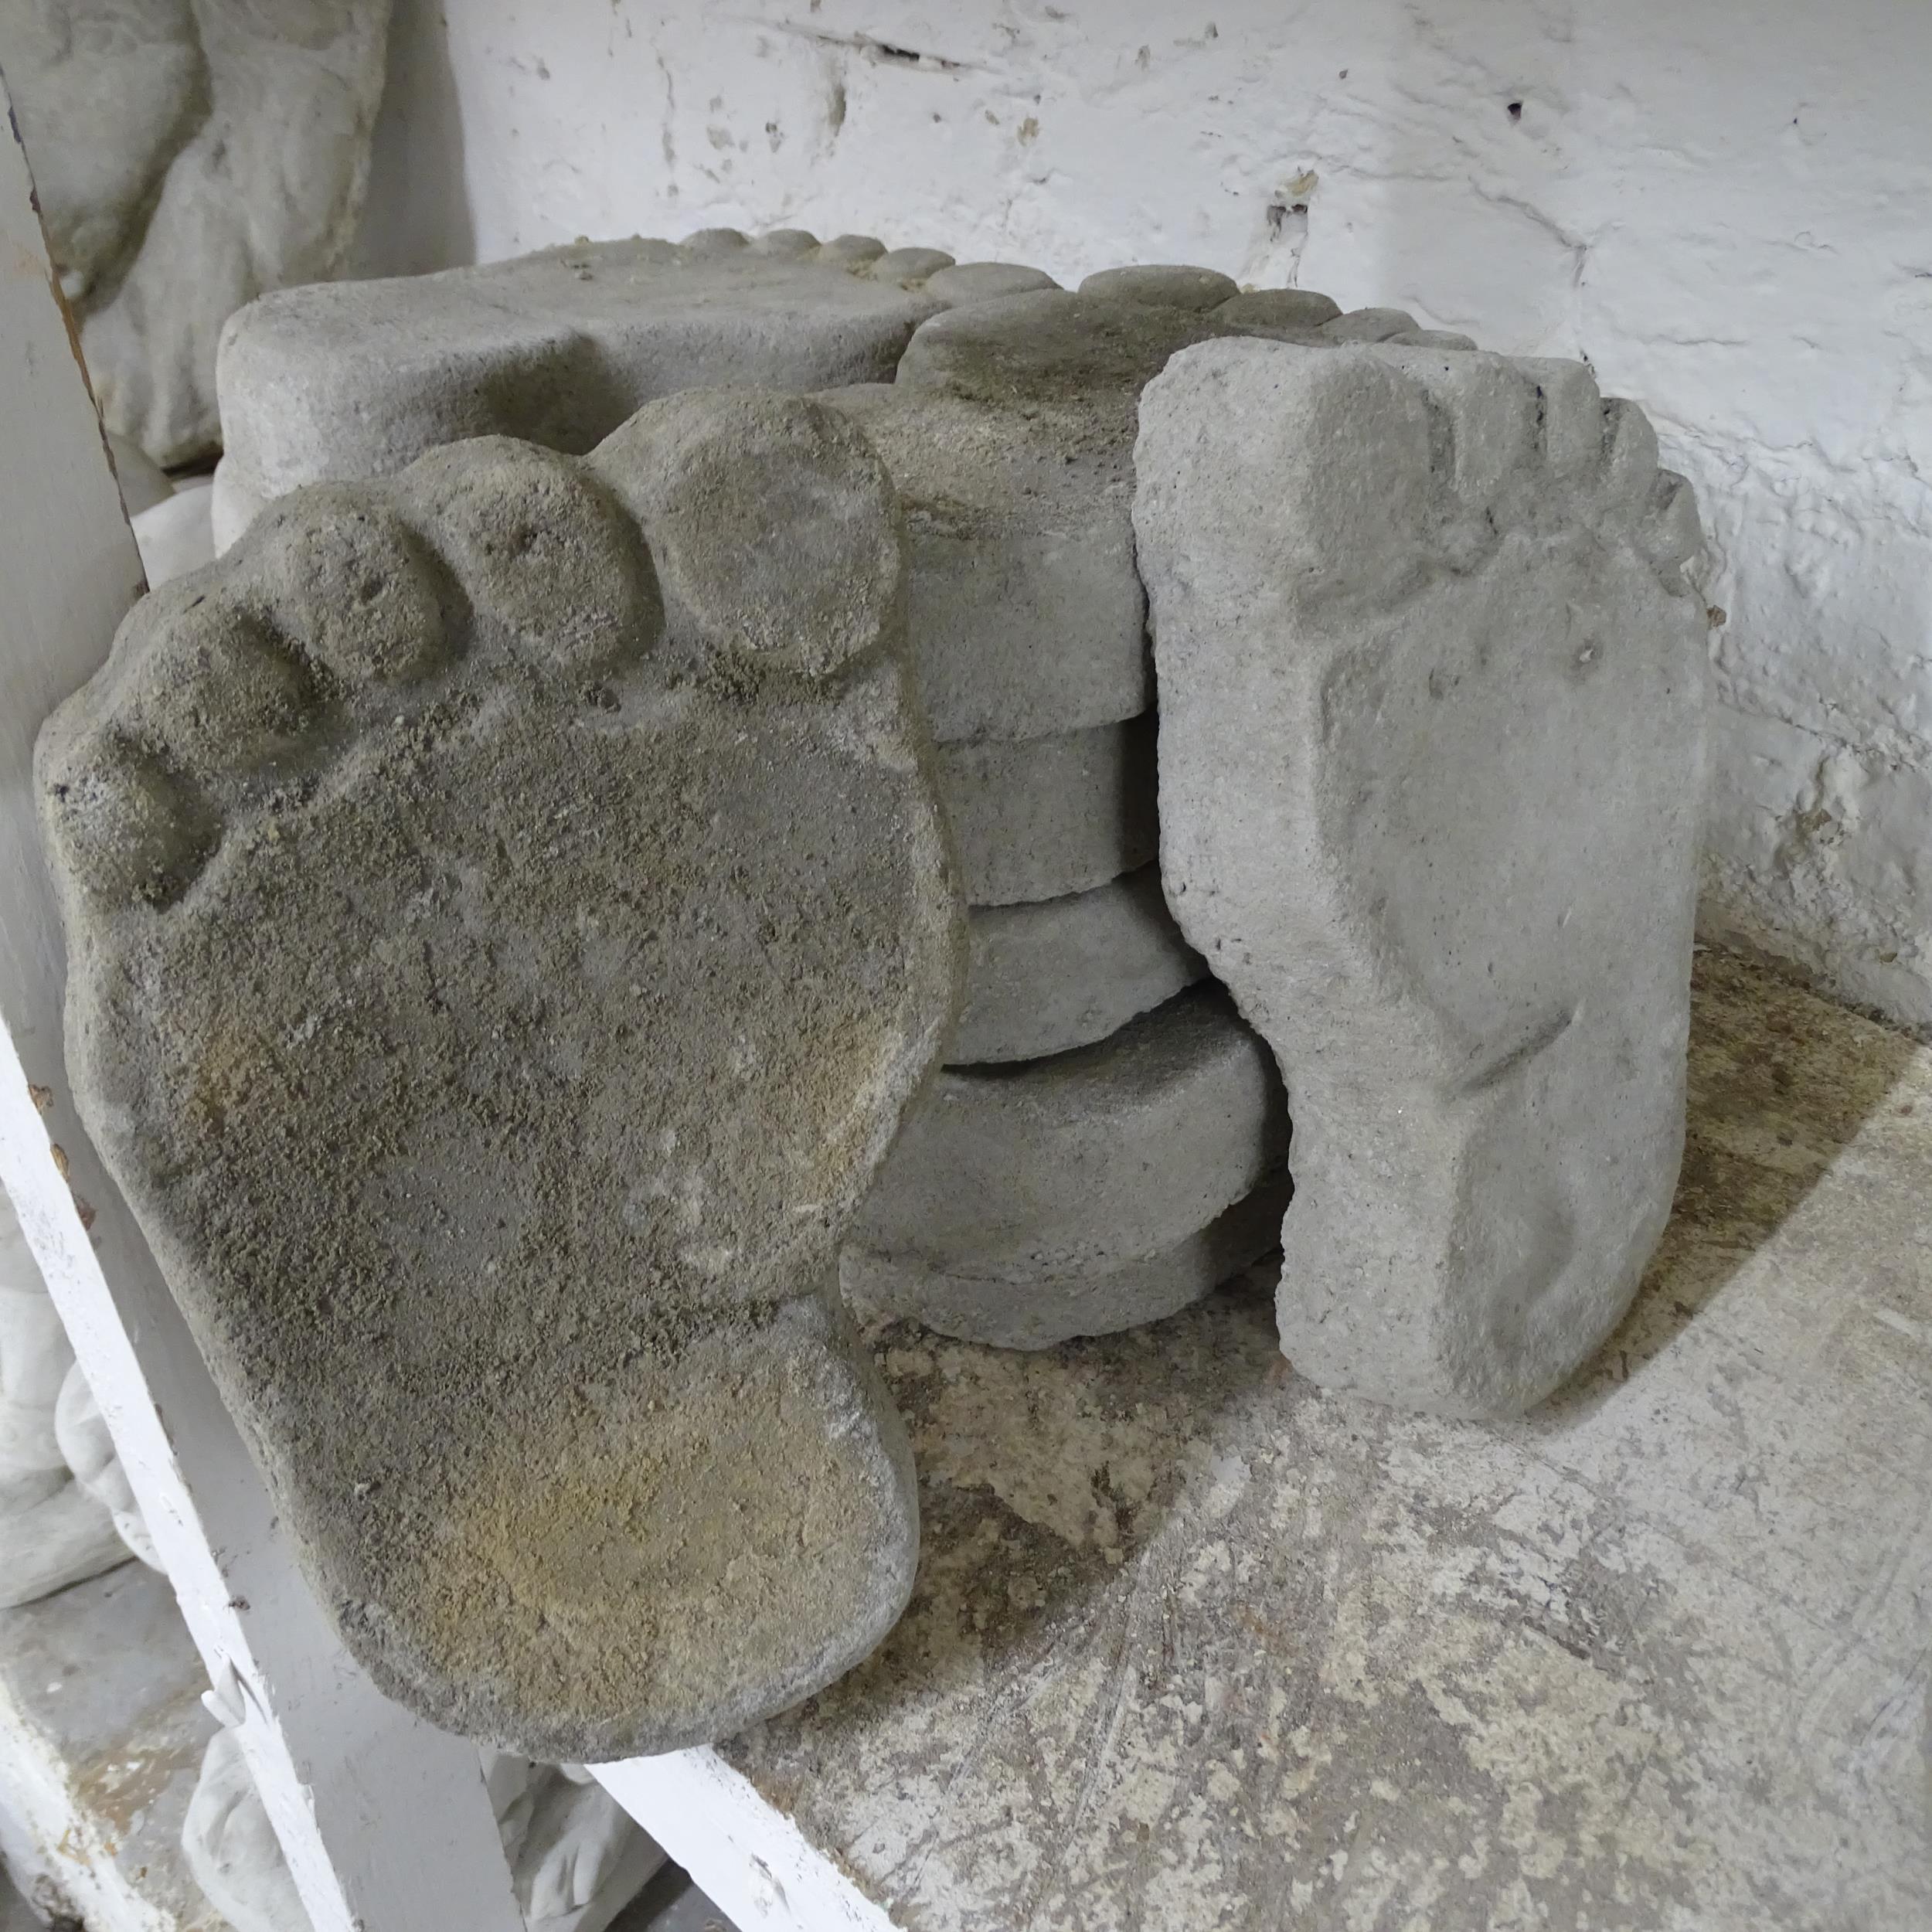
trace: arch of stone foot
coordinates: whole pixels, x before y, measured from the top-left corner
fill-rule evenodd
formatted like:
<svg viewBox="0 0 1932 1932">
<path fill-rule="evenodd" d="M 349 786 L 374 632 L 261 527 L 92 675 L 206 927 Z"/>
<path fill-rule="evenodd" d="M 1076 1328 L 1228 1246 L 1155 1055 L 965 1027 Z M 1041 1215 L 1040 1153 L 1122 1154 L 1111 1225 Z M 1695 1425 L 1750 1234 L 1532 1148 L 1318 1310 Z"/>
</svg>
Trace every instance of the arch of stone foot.
<svg viewBox="0 0 1932 1932">
<path fill-rule="evenodd" d="M 911 1585 L 917 1543 L 913 1478 L 902 1430 L 832 1290 L 838 1240 L 953 1022 L 964 940 L 932 767 L 904 663 L 898 510 L 877 457 L 839 417 L 805 400 L 747 391 L 675 396 L 645 408 L 584 462 L 499 437 L 434 451 L 394 479 L 304 490 L 270 510 L 225 558 L 137 606 L 102 671 L 48 723 L 37 758 L 43 825 L 68 936 L 70 1066 L 77 1100 L 267 1475 L 301 1564 L 349 1647 L 386 1690 L 437 1723 L 545 1760 L 602 1760 L 711 1740 L 810 1692 L 865 1654 L 896 1619 Z"/>
</svg>

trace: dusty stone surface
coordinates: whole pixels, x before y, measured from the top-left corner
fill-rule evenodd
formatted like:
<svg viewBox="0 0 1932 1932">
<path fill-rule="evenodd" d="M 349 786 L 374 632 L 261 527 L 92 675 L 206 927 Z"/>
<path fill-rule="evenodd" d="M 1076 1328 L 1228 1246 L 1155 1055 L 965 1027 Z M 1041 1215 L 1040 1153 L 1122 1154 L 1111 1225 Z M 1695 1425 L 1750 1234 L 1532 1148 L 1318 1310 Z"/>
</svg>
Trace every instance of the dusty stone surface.
<svg viewBox="0 0 1932 1932">
<path fill-rule="evenodd" d="M 1152 860 L 1158 846 L 1156 719 L 1151 712 L 1121 723 L 1016 741 L 988 740 L 946 743 L 937 750 L 941 794 L 958 856 L 963 890 L 971 905 L 1000 906 L 1083 894 Z"/>
<path fill-rule="evenodd" d="M 1074 294 L 1046 290 L 952 311 L 921 325 L 890 383 L 852 386 L 821 399 L 849 413 L 878 447 L 906 505 L 910 543 L 909 611 L 922 701 L 938 740 L 1024 740 L 1123 721 L 1148 711 L 1155 699 L 1131 519 L 1133 447 L 1139 393 L 1179 349 L 1218 336 L 1251 332 L 1318 340 L 1335 304 L 1306 291 L 1266 291 L 1274 301 L 1239 294 L 1228 279 L 1203 269 L 1168 267 L 1104 271 Z"/>
<path fill-rule="evenodd" d="M 570 245 L 478 268 L 284 291 L 236 315 L 223 336 L 219 379 L 226 452 L 218 474 L 215 534 L 226 548 L 266 502 L 304 483 L 391 474 L 433 447 L 483 434 L 511 434 L 576 454 L 586 451 L 645 402 L 682 389 L 736 383 L 796 392 L 888 379 L 917 324 L 956 301 L 985 300 L 1030 272 L 1000 264 L 951 270 L 936 250 L 886 250 L 871 238 L 849 236 L 823 244 L 800 230 L 750 238 L 735 230 L 712 230 L 677 243 L 650 239 Z M 934 289 L 927 278 L 941 269 L 954 278 Z"/>
<path fill-rule="evenodd" d="M 164 464 L 182 461 L 219 447 L 215 371 L 218 339 L 226 319 L 263 291 L 328 277 L 341 263 L 361 217 L 372 130 L 383 83 L 389 0 L 94 0 L 57 5 L 19 0 L 0 11 L 0 61 L 35 176 L 51 253 L 78 321 L 90 376 L 107 425 Z"/>
<path fill-rule="evenodd" d="M 1045 1060 L 1008 1066 L 943 1070 L 920 1096 L 851 1230 L 852 1244 L 896 1262 L 1019 1284 L 1107 1273 L 1167 1252 L 1255 1186 L 1284 1159 L 1288 1128 L 1280 1085 L 1265 1047 L 1236 1016 L 1219 988 L 1196 987 L 1092 1046 Z"/>
<path fill-rule="evenodd" d="M 1165 903 L 1157 867 L 1151 865 L 1092 890 L 1039 903 L 973 908 L 968 920 L 968 965 L 964 1002 L 946 1053 L 954 1065 L 1036 1060 L 1092 1044 L 1203 978 L 1206 964 L 1184 940 Z"/>
<path fill-rule="evenodd" d="M 1699 539 L 1687 485 L 1658 470 L 1655 434 L 1633 404 L 1604 401 L 1583 366 L 1414 349 L 1315 350 L 1260 342 L 1211 345 L 1178 358 L 1143 401 L 1135 522 L 1160 659 L 1162 877 L 1180 926 L 1276 1051 L 1293 1084 L 1297 1193 L 1284 1231 L 1282 1347 L 1312 1379 L 1450 1415 L 1515 1412 L 1546 1396 L 1622 1316 L 1668 1213 L 1682 1140 L 1685 1043 L 1703 769 L 1706 614 L 1680 571 Z"/>
<path fill-rule="evenodd" d="M 1527 1420 L 1481 1425 L 1403 1413 L 1307 1383 L 1279 1355 L 1266 1291 L 1216 1296 L 1156 1328 L 1023 1355 L 887 1329 L 879 1355 L 914 1435 L 927 1533 L 909 1614 L 859 1672 L 724 1748 L 769 1801 L 907 1932 L 1272 1932 L 1682 1927 L 1702 1932 L 1872 1932 L 1932 1923 L 1932 1859 L 1919 1740 L 1932 1550 L 1932 1237 L 1923 1176 L 1932 1158 L 1932 1053 L 1719 955 L 1704 954 L 1692 1043 L 1690 1138 L 1675 1214 L 1631 1315 L 1578 1383 Z"/>
<path fill-rule="evenodd" d="M 1005 1349 L 1040 1349 L 1077 1338 L 1109 1334 L 1160 1321 L 1195 1303 L 1276 1248 L 1292 1184 L 1284 1170 L 1216 1216 L 1206 1227 L 1158 1255 L 1097 1274 L 1056 1277 L 1021 1285 L 897 1262 L 849 1244 L 841 1254 L 840 1282 L 849 1305 L 862 1321 L 908 1320 L 957 1339 Z"/>
<path fill-rule="evenodd" d="M 838 418 L 801 400 L 738 391 L 682 396 L 645 409 L 584 463 L 500 438 L 436 452 L 393 482 L 320 487 L 273 509 L 227 558 L 137 606 L 103 672 L 51 719 L 39 743 L 40 805 L 70 938 L 69 1060 L 79 1101 L 262 1463 L 304 1570 L 351 1649 L 391 1693 L 437 1723 L 551 1762 L 656 1751 L 716 1736 L 835 1675 L 890 1627 L 909 1586 L 917 1533 L 903 1435 L 831 1296 L 837 1239 L 954 1019 L 964 943 L 929 758 L 903 657 L 900 535 L 878 461 Z"/>
<path fill-rule="evenodd" d="M 953 303 L 991 299 L 1060 286 L 1043 270 L 1019 264 L 993 262 L 957 264 L 939 269 L 926 278 L 927 292 Z"/>
</svg>

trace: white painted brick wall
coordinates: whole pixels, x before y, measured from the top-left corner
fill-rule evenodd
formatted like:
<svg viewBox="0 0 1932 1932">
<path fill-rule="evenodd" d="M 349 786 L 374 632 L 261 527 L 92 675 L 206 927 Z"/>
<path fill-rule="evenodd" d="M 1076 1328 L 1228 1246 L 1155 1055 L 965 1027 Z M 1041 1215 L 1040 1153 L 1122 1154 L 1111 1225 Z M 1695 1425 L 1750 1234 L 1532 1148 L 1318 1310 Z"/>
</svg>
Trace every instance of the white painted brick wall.
<svg viewBox="0 0 1932 1932">
<path fill-rule="evenodd" d="M 1146 0 L 966 0 L 921 6 L 832 0 L 400 1 L 394 74 L 379 148 L 367 265 L 389 270 L 498 257 L 573 236 L 791 224 L 1038 264 L 1064 279 L 1128 259 L 1196 260 L 1264 283 L 1294 279 L 1352 304 L 1393 303 L 1505 350 L 1589 355 L 1607 389 L 1641 398 L 1703 499 L 1716 550 L 1707 594 L 1729 616 L 1713 638 L 1720 709 L 1707 923 L 1793 957 L 1844 995 L 1932 1026 L 1932 5 L 1903 0 L 1202 0 L 1182 7 Z"/>
</svg>

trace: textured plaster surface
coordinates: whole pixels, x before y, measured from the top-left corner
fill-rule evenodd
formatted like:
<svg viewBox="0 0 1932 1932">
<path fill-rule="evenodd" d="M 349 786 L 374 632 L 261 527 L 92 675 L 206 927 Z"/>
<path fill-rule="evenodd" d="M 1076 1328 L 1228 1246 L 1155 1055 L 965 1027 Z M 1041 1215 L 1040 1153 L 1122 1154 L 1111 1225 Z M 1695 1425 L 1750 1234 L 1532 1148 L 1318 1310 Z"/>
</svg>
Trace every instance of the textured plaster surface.
<svg viewBox="0 0 1932 1932">
<path fill-rule="evenodd" d="M 1260 284 L 1296 281 L 1355 304 L 1391 304 L 1503 352 L 1589 357 L 1607 391 L 1641 400 L 1706 509 L 1718 694 L 1706 923 L 1770 946 L 1855 999 L 1932 1025 L 1932 145 L 1924 138 L 1922 78 L 1932 65 L 1932 9 L 1882 0 L 1685 6 L 1679 0 L 1206 0 L 1185 9 L 1148 0 L 964 0 L 948 9 L 831 0 L 543 9 L 526 0 L 400 0 L 365 258 L 385 273 L 504 255 L 585 234 L 681 233 L 717 223 L 917 235 L 957 256 L 1034 263 L 1065 283 L 1124 261 L 1192 260 Z"/>
<path fill-rule="evenodd" d="M 859 1886 L 913 1932 L 1520 1931 L 1547 1927 L 1621 1932 L 1896 1932 L 1932 1922 L 1923 1723 L 1932 1560 L 1932 1281 L 1923 1174 L 1932 1155 L 1932 1054 L 1720 953 L 1702 957 L 1692 1044 L 1690 1141 L 1675 1217 L 1632 1315 L 1577 1381 L 1525 1421 L 1492 1427 L 1411 1417 L 1311 1387 L 1278 1355 L 1266 1291 L 1251 1283 L 1152 1328 L 1031 1355 L 994 1352 L 894 1328 L 876 1337 L 921 1463 L 925 1552 L 912 1609 L 880 1652 L 825 1694 L 726 1747 L 726 1755 Z"/>
</svg>

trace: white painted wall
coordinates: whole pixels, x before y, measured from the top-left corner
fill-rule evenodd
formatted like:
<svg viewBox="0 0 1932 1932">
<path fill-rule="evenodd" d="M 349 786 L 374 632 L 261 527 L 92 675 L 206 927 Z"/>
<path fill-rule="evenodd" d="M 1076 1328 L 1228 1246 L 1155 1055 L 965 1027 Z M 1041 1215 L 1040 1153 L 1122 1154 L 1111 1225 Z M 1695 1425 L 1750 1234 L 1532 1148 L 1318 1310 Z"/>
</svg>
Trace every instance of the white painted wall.
<svg viewBox="0 0 1932 1932">
<path fill-rule="evenodd" d="M 1064 279 L 1128 259 L 1195 260 L 1263 283 L 1295 279 L 1350 304 L 1392 302 L 1502 349 L 1589 355 L 1608 389 L 1641 398 L 1699 491 L 1715 543 L 1709 599 L 1729 614 L 1713 638 L 1720 709 L 1707 923 L 1794 957 L 1845 995 L 1932 1026 L 1932 6 L 1916 0 L 955 0 L 949 5 L 832 0 L 401 1 L 365 266 L 385 272 L 495 257 L 574 236 L 793 224 L 1040 264 Z"/>
</svg>

